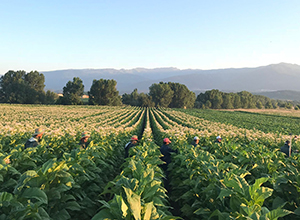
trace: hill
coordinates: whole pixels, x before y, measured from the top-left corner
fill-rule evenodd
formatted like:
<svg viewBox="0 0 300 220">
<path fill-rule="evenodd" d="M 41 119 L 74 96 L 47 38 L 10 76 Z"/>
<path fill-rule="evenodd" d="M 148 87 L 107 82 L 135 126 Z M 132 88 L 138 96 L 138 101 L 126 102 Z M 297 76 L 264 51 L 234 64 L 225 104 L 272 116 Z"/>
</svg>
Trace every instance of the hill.
<svg viewBox="0 0 300 220">
<path fill-rule="evenodd" d="M 90 89 L 93 79 L 98 79 L 102 78 L 109 79 L 113 79 L 117 81 L 117 88 L 121 94 L 126 92 L 131 93 L 135 87 L 141 92 L 147 92 L 150 85 L 161 81 L 166 82 L 170 81 L 185 84 L 189 89 L 194 91 L 198 90 L 202 91 L 216 89 L 235 92 L 244 90 L 254 92 L 284 90 L 291 90 L 300 91 L 299 83 L 300 81 L 300 66 L 295 64 L 279 63 L 253 68 L 235 68 L 210 70 L 190 69 L 181 70 L 176 68 L 161 68 L 151 69 L 139 68 L 127 70 L 123 69 L 119 70 L 113 69 L 91 69 L 73 70 L 41 71 L 45 76 L 46 89 L 58 90 L 62 90 L 66 83 L 74 77 L 80 77 L 84 83 L 86 91 Z"/>
<path fill-rule="evenodd" d="M 268 97 L 272 99 L 287 100 L 291 100 L 300 101 L 300 92 L 298 91 L 285 90 L 282 90 L 278 91 L 274 91 L 256 92 L 252 94 L 258 95 L 262 95 Z"/>
</svg>

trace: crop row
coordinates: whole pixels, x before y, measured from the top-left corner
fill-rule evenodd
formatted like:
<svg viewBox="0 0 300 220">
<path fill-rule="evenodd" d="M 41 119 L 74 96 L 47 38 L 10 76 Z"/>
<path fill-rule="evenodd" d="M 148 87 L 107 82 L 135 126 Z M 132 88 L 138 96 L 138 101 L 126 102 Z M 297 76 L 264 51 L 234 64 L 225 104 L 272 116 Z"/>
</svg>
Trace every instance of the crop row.
<svg viewBox="0 0 300 220">
<path fill-rule="evenodd" d="M 162 109 L 163 113 L 172 120 L 177 122 L 177 123 L 186 127 L 191 132 L 196 134 L 204 141 L 203 146 L 214 140 L 215 137 L 220 135 L 226 139 L 226 141 L 234 142 L 249 143 L 251 142 L 264 144 L 268 146 L 274 147 L 278 147 L 278 143 L 283 146 L 284 141 L 290 139 L 290 136 L 279 133 L 266 133 L 262 131 L 253 129 L 255 130 L 236 127 L 236 126 L 224 124 L 219 122 L 213 122 L 206 120 L 177 111 L 169 109 Z"/>
<path fill-rule="evenodd" d="M 176 219 L 180 217 L 184 219 L 277 219 L 278 217 L 300 219 L 300 187 L 298 154 L 286 159 L 277 147 L 290 137 L 279 133 L 265 133 L 259 130 L 252 130 L 210 121 L 169 109 L 155 109 L 100 107 L 60 107 L 29 106 L 21 111 L 21 106 L 11 106 L 11 112 L 8 105 L 3 105 L 2 115 L 6 123 L 1 127 L 0 144 L 0 188 L 0 219 L 144 219 Z M 168 176 L 162 172 L 159 147 L 166 136 L 172 140 L 172 148 L 179 150 L 177 154 L 173 154 Z M 38 147 L 24 150 L 24 141 L 31 136 L 29 132 L 42 125 L 46 132 L 45 138 Z M 124 145 L 134 133 L 140 138 L 139 145 L 129 151 L 130 157 L 124 160 Z M 81 131 L 90 131 L 92 141 L 86 150 L 79 149 L 77 144 Z M 200 140 L 199 146 L 194 148 L 191 144 L 194 136 L 198 136 Z M 219 144 L 213 142 L 218 134 L 223 137 L 223 142 Z M 3 158 L 10 158 L 11 164 L 4 164 Z M 165 189 L 166 177 L 171 186 Z M 42 117 L 53 113 L 53 117 Z M 14 128 L 14 123 L 18 123 Z"/>
<path fill-rule="evenodd" d="M 169 112 L 163 115 L 156 110 L 154 111 L 156 127 L 159 131 L 155 132 L 171 138 L 173 147 L 179 150 L 178 155 L 174 155 L 173 160 L 169 167 L 172 190 L 170 198 L 175 201 L 181 210 L 181 217 L 188 219 L 206 219 L 210 218 L 229 219 L 250 219 L 276 219 L 288 215 L 287 218 L 298 219 L 299 209 L 299 194 L 298 192 L 300 184 L 298 180 L 298 156 L 295 155 L 291 158 L 286 158 L 279 152 L 264 144 L 260 144 L 254 141 L 249 142 L 241 138 L 234 141 L 226 141 L 225 132 L 223 134 L 225 138 L 224 143 L 218 144 L 211 141 L 205 141 L 206 145 L 201 145 L 195 149 L 192 145 L 190 141 L 193 135 L 197 135 L 197 130 L 187 127 L 183 130 L 181 124 L 177 131 L 176 126 L 170 127 L 172 123 L 166 123 L 170 118 L 174 119 L 174 115 Z M 188 125 L 193 122 L 186 120 L 182 120 L 182 124 Z M 176 117 L 176 121 L 179 122 L 178 118 L 182 119 L 183 117 Z M 172 116 L 168 119 L 167 120 L 167 116 Z M 177 133 L 181 130 L 181 134 Z"/>
<path fill-rule="evenodd" d="M 124 111 L 119 114 L 121 119 L 120 127 L 130 125 L 130 129 L 124 129 L 124 127 L 115 133 L 110 131 L 103 135 L 95 130 L 91 132 L 91 141 L 88 148 L 83 150 L 77 145 L 78 137 L 70 134 L 59 135 L 48 134 L 38 147 L 24 150 L 22 134 L 15 134 L 11 136 L 5 135 L 1 135 L 0 166 L 0 219 L 91 219 L 96 213 L 101 204 L 98 200 L 105 199 L 103 192 L 108 182 L 114 179 L 120 171 L 120 167 L 123 162 L 124 156 L 124 146 L 132 134 L 139 133 L 143 130 L 145 112 L 141 109 L 136 111 L 135 115 L 131 112 Z M 11 164 L 5 164 L 3 157 L 10 158 Z"/>
<path fill-rule="evenodd" d="M 60 106 L 55 107 L 35 106 L 2 105 L 1 106 L 1 119 L 0 130 L 1 134 L 22 134 L 30 132 L 31 133 L 36 127 L 42 127 L 49 135 L 57 135 L 70 134 L 74 135 L 78 132 L 87 131 L 96 131 L 105 134 L 105 130 L 117 132 L 118 128 L 121 130 L 125 128 L 123 123 L 142 110 L 139 108 L 127 108 L 105 107 L 91 107 L 79 106 L 75 108 Z"/>
<path fill-rule="evenodd" d="M 161 164 L 159 147 L 152 142 L 152 132 L 150 127 L 149 114 L 149 110 L 147 110 L 145 128 L 140 144 L 134 148 L 130 149 L 130 157 L 126 159 L 122 166 L 123 168 L 120 174 L 106 186 L 103 194 L 111 198 L 108 202 L 104 200 L 100 201 L 103 205 L 99 212 L 93 217 L 93 220 L 104 219 L 133 219 L 137 220 L 141 219 L 145 220 L 156 219 L 166 220 L 177 219 L 176 217 L 173 217 L 169 211 L 166 189 L 163 186 L 163 181 L 164 175 L 159 166 Z"/>
</svg>

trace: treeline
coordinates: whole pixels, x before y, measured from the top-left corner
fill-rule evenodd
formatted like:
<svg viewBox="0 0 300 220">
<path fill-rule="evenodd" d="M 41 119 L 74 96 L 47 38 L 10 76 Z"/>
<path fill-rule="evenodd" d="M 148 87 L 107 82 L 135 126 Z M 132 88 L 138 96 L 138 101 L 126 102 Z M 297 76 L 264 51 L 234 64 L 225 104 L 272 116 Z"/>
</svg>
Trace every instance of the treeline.
<svg viewBox="0 0 300 220">
<path fill-rule="evenodd" d="M 0 103 L 8 103 L 31 104 L 55 104 L 58 98 L 57 94 L 49 90 L 45 92 L 44 90 L 45 84 L 44 85 L 45 79 L 44 75 L 36 71 L 31 71 L 29 74 L 24 71 L 8 71 L 5 75 L 1 76 L 0 81 Z"/>
<path fill-rule="evenodd" d="M 148 107 L 192 108 L 215 109 L 252 108 L 263 108 L 270 109 L 279 107 L 300 109 L 300 104 L 286 101 L 274 100 L 264 96 L 258 95 L 254 95 L 246 91 L 235 93 L 227 93 L 216 90 L 212 90 L 201 93 L 196 97 L 195 93 L 191 91 L 183 84 L 170 82 L 166 83 L 162 82 L 152 84 L 149 88 L 149 93 L 140 93 L 135 89 L 129 94 L 126 93 L 120 96 L 116 88 L 117 82 L 114 80 L 101 79 L 97 80 L 93 80 L 92 86 L 88 92 L 88 102 L 83 102 L 82 96 L 84 93 L 84 88 L 83 81 L 78 77 L 74 77 L 72 81 L 68 81 L 63 88 L 63 96 L 60 97 L 55 93 L 49 90 L 45 92 L 45 78 L 43 74 L 36 71 L 32 71 L 28 73 L 24 71 L 9 71 L 4 75 L 0 77 L 0 103 L 7 103 L 32 104 L 52 104 L 75 105 L 89 104 L 90 105 L 103 105 L 118 106 L 123 104 L 135 106 Z"/>
<path fill-rule="evenodd" d="M 296 103 L 287 101 L 277 100 L 271 99 L 265 96 L 259 95 L 254 95 L 251 93 L 246 91 L 242 91 L 237 93 L 227 93 L 219 91 L 220 90 L 213 90 L 207 91 L 204 93 L 200 93 L 197 97 L 195 103 L 195 108 L 210 109 L 236 109 L 240 108 L 249 109 L 256 109 L 254 108 L 261 109 L 263 108 L 268 109 L 275 109 L 279 107 L 284 108 L 291 109 L 294 107 L 297 111 L 300 107 L 300 105 Z"/>
<path fill-rule="evenodd" d="M 121 99 L 117 90 L 116 87 L 117 82 L 114 80 L 109 80 L 101 79 L 99 80 L 93 80 L 93 82 L 89 92 L 88 93 L 89 97 L 88 104 L 93 105 L 104 105 L 117 106 L 122 104 Z M 59 97 L 57 104 L 70 105 L 80 105 L 84 104 L 81 97 L 84 93 L 84 86 L 82 80 L 78 77 L 73 77 L 73 81 L 69 81 L 63 89 L 63 97 Z"/>
<path fill-rule="evenodd" d="M 166 83 L 161 82 L 157 84 L 156 83 L 152 84 L 149 88 L 149 94 L 141 93 L 139 95 L 136 88 L 131 94 L 123 94 L 122 99 L 123 103 L 134 106 L 151 107 L 159 107 L 182 108 L 190 108 L 194 107 L 194 105 L 196 98 L 195 93 L 190 91 L 185 85 L 177 83 L 170 82 Z"/>
<path fill-rule="evenodd" d="M 100 79 L 98 80 L 94 79 L 88 94 L 89 98 L 86 104 L 93 105 L 105 105 L 116 106 L 124 104 L 136 106 L 149 107 L 157 107 L 192 108 L 194 105 L 196 97 L 194 93 L 190 91 L 185 85 L 170 82 L 168 83 L 159 82 L 161 83 L 151 85 L 149 94 L 139 93 L 136 88 L 131 94 L 126 94 L 120 96 L 116 88 L 117 82 L 114 80 Z M 83 99 L 81 98 L 84 93 L 84 88 L 83 81 L 78 77 L 74 77 L 72 81 L 68 81 L 63 88 L 63 96 L 59 96 L 55 93 L 51 91 L 44 92 L 45 84 L 45 78 L 43 74 L 36 71 L 28 73 L 24 71 L 10 71 L 0 77 L 0 103 L 7 103 L 32 104 L 52 104 L 75 105 L 80 105 L 84 104 Z"/>
<path fill-rule="evenodd" d="M 83 82 L 79 77 L 74 77 L 72 81 L 68 81 L 63 89 L 63 96 L 59 97 L 56 93 L 49 90 L 45 92 L 44 90 L 45 86 L 45 78 L 43 74 L 36 71 L 34 71 L 27 73 L 24 71 L 8 71 L 7 73 L 0 77 L 0 102 L 3 103 L 32 104 L 53 104 L 76 105 L 84 104 L 81 98 L 84 92 L 84 87 Z M 98 80 L 94 80 L 89 93 L 89 104 L 94 105 L 121 105 L 122 103 L 119 93 L 116 89 L 116 81 L 112 80 L 105 80 L 102 79 Z"/>
</svg>

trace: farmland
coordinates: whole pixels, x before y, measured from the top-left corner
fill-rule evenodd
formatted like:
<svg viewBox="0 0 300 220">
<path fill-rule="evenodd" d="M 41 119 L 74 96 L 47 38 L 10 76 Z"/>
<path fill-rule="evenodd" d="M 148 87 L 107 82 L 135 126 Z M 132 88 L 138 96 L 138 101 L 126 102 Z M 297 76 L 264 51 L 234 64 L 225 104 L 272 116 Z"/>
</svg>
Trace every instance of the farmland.
<svg viewBox="0 0 300 220">
<path fill-rule="evenodd" d="M 300 198 L 299 157 L 296 153 L 287 159 L 279 150 L 285 140 L 290 139 L 289 133 L 298 134 L 300 118 L 286 116 L 193 110 L 182 110 L 129 107 L 83 106 L 0 105 L 1 122 L 0 129 L 0 219 L 137 219 L 269 219 L 300 219 Z M 168 174 L 169 185 L 166 190 L 165 174 L 160 167 L 161 163 L 159 149 L 165 136 L 170 138 L 172 148 L 178 150 L 172 156 Z M 24 149 L 24 144 L 37 127 L 44 128 L 45 134 L 40 145 L 34 148 Z M 140 142 L 129 151 L 130 157 L 124 159 L 124 147 L 132 135 L 138 135 Z M 87 149 L 82 149 L 77 145 L 83 131 L 89 132 L 91 141 Z M 199 136 L 200 142 L 196 148 L 191 145 L 194 136 Z M 222 143 L 215 143 L 215 138 L 218 134 L 223 138 Z M 293 140 L 293 148 L 298 148 L 298 142 Z M 9 157 L 10 163 L 4 163 Z"/>
</svg>

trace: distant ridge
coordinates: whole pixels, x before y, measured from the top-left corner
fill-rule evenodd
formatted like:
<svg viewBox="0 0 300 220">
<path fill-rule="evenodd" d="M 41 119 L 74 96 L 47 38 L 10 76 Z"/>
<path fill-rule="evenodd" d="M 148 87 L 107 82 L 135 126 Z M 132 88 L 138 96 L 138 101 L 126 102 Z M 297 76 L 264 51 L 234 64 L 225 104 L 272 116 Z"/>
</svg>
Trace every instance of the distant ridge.
<svg viewBox="0 0 300 220">
<path fill-rule="evenodd" d="M 161 81 L 166 82 L 170 81 L 185 84 L 190 90 L 197 91 L 204 91 L 214 89 L 218 89 L 222 91 L 231 91 L 236 92 L 244 90 L 251 92 L 286 90 L 300 91 L 300 66 L 296 64 L 282 63 L 252 68 L 239 68 L 217 69 L 208 70 L 194 69 L 189 69 L 181 70 L 174 67 L 149 69 L 144 68 L 128 69 L 130 70 L 122 69 L 118 70 L 114 69 L 76 69 L 49 71 L 41 71 L 45 76 L 46 89 L 57 90 L 62 90 L 66 83 L 74 77 L 78 77 L 83 80 L 86 92 L 90 89 L 93 79 L 113 79 L 117 81 L 117 88 L 120 92 L 120 94 L 132 92 L 135 87 L 140 92 L 147 92 L 150 85 Z"/>
<path fill-rule="evenodd" d="M 300 91 L 282 90 L 278 91 L 274 91 L 256 92 L 252 94 L 258 95 L 262 95 L 268 97 L 272 99 L 284 100 L 299 101 L 300 101 Z"/>
</svg>

